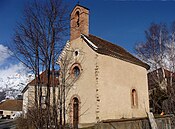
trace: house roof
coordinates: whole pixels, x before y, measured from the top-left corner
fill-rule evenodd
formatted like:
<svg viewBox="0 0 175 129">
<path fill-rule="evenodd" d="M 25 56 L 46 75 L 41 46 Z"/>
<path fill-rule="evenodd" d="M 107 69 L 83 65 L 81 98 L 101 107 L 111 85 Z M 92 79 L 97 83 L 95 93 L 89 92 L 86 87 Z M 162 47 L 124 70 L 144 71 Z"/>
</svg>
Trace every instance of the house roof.
<svg viewBox="0 0 175 129">
<path fill-rule="evenodd" d="M 7 100 L 5 101 L 0 103 L 0 110 L 4 110 L 15 111 L 22 111 L 22 100 Z"/>
<path fill-rule="evenodd" d="M 87 36 L 82 34 L 81 36 L 91 48 L 95 50 L 97 53 L 102 54 L 113 57 L 129 62 L 143 67 L 147 69 L 148 70 L 150 68 L 149 65 L 143 62 L 131 54 L 121 47 L 117 45 L 105 40 L 91 34 L 88 35 L 90 36 Z M 90 43 L 91 42 L 93 43 Z"/>
<path fill-rule="evenodd" d="M 40 80 L 43 85 L 47 85 L 47 82 L 48 82 L 48 78 L 47 78 L 47 71 L 45 71 L 40 74 Z M 59 82 L 58 76 L 59 76 L 59 71 L 55 71 L 55 79 L 54 80 L 55 85 L 58 85 Z M 36 82 L 34 82 L 38 80 L 38 78 L 34 79 L 32 81 L 28 83 L 28 85 L 35 85 Z M 50 76 L 50 79 L 52 84 L 53 83 L 52 81 L 52 76 Z M 49 73 L 52 74 L 52 73 Z M 51 71 L 51 72 L 53 72 Z"/>
<path fill-rule="evenodd" d="M 172 72 L 164 68 L 159 68 L 157 69 L 152 71 L 148 73 L 148 82 L 149 90 L 155 88 L 155 87 L 161 85 L 157 83 L 160 81 L 161 81 L 166 78 L 166 79 L 170 79 L 172 75 L 173 86 L 175 82 L 175 73 Z"/>
<path fill-rule="evenodd" d="M 175 81 L 175 73 L 174 73 L 171 71 L 167 69 L 163 68 L 159 68 L 157 69 L 152 71 L 148 73 L 148 77 L 157 76 L 157 74 L 161 75 L 163 77 L 164 76 L 166 78 L 170 78 L 172 73 L 172 77 Z"/>
<path fill-rule="evenodd" d="M 42 86 L 47 86 L 48 80 L 47 75 L 47 71 L 45 71 L 40 74 L 40 79 Z M 22 91 L 23 94 L 28 88 L 28 86 L 35 86 L 35 85 L 38 80 L 38 78 L 36 78 L 34 79 L 26 85 Z M 59 85 L 59 77 L 58 79 L 59 75 L 59 71 L 55 71 L 54 74 L 55 74 L 54 85 L 57 86 Z M 51 85 L 49 86 L 52 86 L 53 82 L 52 75 L 50 77 L 50 79 L 51 83 L 50 81 Z M 52 70 L 51 73 L 49 73 L 52 74 Z"/>
</svg>

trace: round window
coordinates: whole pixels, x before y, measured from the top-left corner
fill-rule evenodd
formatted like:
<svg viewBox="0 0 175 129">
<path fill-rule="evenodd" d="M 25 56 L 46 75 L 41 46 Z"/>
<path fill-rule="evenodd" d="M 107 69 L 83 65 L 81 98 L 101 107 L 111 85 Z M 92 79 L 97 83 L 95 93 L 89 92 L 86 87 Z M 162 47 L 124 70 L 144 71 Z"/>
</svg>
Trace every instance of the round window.
<svg viewBox="0 0 175 129">
<path fill-rule="evenodd" d="M 78 56 L 79 52 L 77 51 L 75 51 L 75 56 Z"/>
<path fill-rule="evenodd" d="M 77 63 L 76 63 L 72 65 L 70 71 L 71 76 L 74 78 L 78 78 L 80 76 L 82 69 L 81 70 L 81 65 Z"/>
</svg>

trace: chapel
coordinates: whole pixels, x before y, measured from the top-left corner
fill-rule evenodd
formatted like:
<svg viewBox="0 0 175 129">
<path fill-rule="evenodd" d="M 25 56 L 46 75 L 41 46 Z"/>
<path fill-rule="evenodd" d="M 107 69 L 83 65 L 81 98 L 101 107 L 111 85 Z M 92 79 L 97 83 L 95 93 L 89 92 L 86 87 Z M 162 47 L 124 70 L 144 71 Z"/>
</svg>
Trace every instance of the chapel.
<svg viewBox="0 0 175 129">
<path fill-rule="evenodd" d="M 69 81 L 67 83 L 71 85 L 67 92 L 66 104 L 68 108 L 68 121 L 75 127 L 83 127 L 87 126 L 92 125 L 101 121 L 114 119 L 113 120 L 126 118 L 139 118 L 146 117 L 149 110 L 148 84 L 147 79 L 147 71 L 149 68 L 149 66 L 131 54 L 123 48 L 117 45 L 89 33 L 89 9 L 85 7 L 80 5 L 76 5 L 72 11 L 70 17 L 70 40 L 66 44 L 62 52 L 59 57 L 58 62 L 60 65 L 60 69 L 65 69 L 65 65 L 61 62 L 68 61 L 67 70 L 65 75 Z M 61 72 L 60 77 L 63 76 Z"/>
</svg>

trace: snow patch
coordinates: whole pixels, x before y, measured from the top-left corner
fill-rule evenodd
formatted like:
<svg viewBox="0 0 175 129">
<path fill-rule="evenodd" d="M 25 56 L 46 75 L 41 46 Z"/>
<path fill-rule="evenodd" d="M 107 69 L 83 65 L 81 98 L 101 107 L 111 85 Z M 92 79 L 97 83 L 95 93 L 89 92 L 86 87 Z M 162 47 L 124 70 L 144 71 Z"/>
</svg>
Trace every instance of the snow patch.
<svg viewBox="0 0 175 129">
<path fill-rule="evenodd" d="M 94 44 L 87 38 L 86 39 L 86 35 L 85 37 L 82 33 L 81 36 L 83 36 L 84 39 L 96 50 L 99 48 Z"/>
</svg>

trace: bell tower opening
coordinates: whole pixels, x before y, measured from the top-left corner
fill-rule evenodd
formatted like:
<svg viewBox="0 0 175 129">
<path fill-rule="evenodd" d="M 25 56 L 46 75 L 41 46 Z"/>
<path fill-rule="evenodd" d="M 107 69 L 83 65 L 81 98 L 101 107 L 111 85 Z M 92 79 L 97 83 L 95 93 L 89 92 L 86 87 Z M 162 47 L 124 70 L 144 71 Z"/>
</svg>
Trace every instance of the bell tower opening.
<svg viewBox="0 0 175 129">
<path fill-rule="evenodd" d="M 88 36 L 89 34 L 89 9 L 80 5 L 76 5 L 72 12 L 71 11 L 70 24 L 70 41 L 74 40 L 75 39 L 80 37 L 82 33 L 83 34 Z"/>
<path fill-rule="evenodd" d="M 77 11 L 75 17 L 77 25 L 78 28 L 80 24 L 80 16 L 79 11 Z"/>
</svg>

